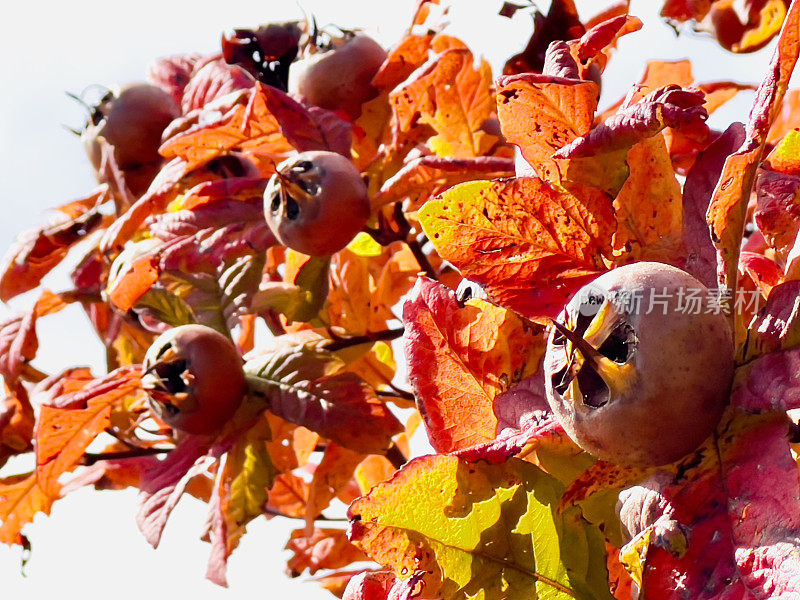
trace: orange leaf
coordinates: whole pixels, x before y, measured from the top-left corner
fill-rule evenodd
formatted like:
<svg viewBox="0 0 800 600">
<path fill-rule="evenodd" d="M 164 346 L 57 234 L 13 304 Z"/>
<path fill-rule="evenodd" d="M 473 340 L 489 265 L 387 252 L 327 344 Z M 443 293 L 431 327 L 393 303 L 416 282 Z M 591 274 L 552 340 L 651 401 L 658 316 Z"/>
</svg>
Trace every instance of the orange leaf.
<svg viewBox="0 0 800 600">
<path fill-rule="evenodd" d="M 113 408 L 118 405 L 127 397 L 138 392 L 141 388 L 139 369 L 124 368 L 113 372 L 103 378 L 90 382 L 82 390 L 57 398 L 53 405 L 43 405 L 40 410 L 36 431 L 36 451 L 38 484 L 48 495 L 56 497 L 60 488 L 59 477 L 74 468 L 91 442 L 110 425 L 110 415 Z"/>
<path fill-rule="evenodd" d="M 33 520 L 34 516 L 38 513 L 48 514 L 53 503 L 57 498 L 46 493 L 40 485 L 36 473 L 32 473 L 13 476 L 0 480 L 0 543 L 10 544 L 23 544 L 21 533 L 22 528 Z"/>
<path fill-rule="evenodd" d="M 269 497 L 268 508 L 290 517 L 299 518 L 305 516 L 308 502 L 309 492 L 309 484 L 300 477 L 290 473 L 285 473 L 277 476 L 273 485 L 269 492 Z"/>
<path fill-rule="evenodd" d="M 255 155 L 280 156 L 290 152 L 293 148 L 282 132 L 281 125 L 269 109 L 267 93 L 264 85 L 258 85 L 253 88 L 246 105 L 237 104 L 219 121 L 201 128 L 193 128 L 186 132 L 174 136 L 162 145 L 159 152 L 168 159 L 179 157 L 187 163 L 187 170 L 193 170 L 230 151 L 237 150 Z"/>
<path fill-rule="evenodd" d="M 614 249 L 625 249 L 628 256 L 633 256 L 637 260 L 649 260 L 673 264 L 682 254 L 681 240 L 682 226 L 682 194 L 680 185 L 676 178 L 662 134 L 657 134 L 638 143 L 631 148 L 627 160 L 631 171 L 614 202 L 618 228 L 614 238 Z"/>
<path fill-rule="evenodd" d="M 515 383 L 534 373 L 544 352 L 544 337 L 511 311 L 478 299 L 471 299 L 462 308 L 453 293 L 442 285 L 421 277 L 404 306 L 405 344 L 409 368 L 409 375 L 432 446 L 440 453 L 452 452 L 493 440 L 499 432 L 498 421 L 493 404 L 495 398 Z"/>
<path fill-rule="evenodd" d="M 18 295 L 37 287 L 45 276 L 64 259 L 72 246 L 80 241 L 103 224 L 104 218 L 95 207 L 109 199 L 107 186 L 103 186 L 85 198 L 66 205 L 57 219 L 56 223 L 38 229 L 25 231 L 19 235 L 4 257 L 0 266 L 0 300 L 5 302 Z"/>
<path fill-rule="evenodd" d="M 519 147 L 523 157 L 536 171 L 539 177 L 548 181 L 559 181 L 558 169 L 552 157 L 553 153 L 577 138 L 588 134 L 593 122 L 599 96 L 599 88 L 594 82 L 569 79 L 528 73 L 519 75 L 504 77 L 498 81 L 497 100 L 497 109 L 502 131 L 509 142 Z"/>
<path fill-rule="evenodd" d="M 34 412 L 29 400 L 27 392 L 23 386 L 19 384 L 12 390 L 6 385 L 7 395 L 0 403 L 0 468 L 9 457 L 31 450 L 34 428 Z"/>
<path fill-rule="evenodd" d="M 423 228 L 441 256 L 459 268 L 464 276 L 484 285 L 495 300 L 527 315 L 551 315 L 560 310 L 566 298 L 588 280 L 605 270 L 602 256 L 609 253 L 615 223 L 610 200 L 599 191 L 586 187 L 580 197 L 557 189 L 536 178 L 519 178 L 505 181 L 479 181 L 460 184 L 451 188 L 437 199 L 428 202 L 418 213 Z"/>
<path fill-rule="evenodd" d="M 119 309 L 126 312 L 133 308 L 141 297 L 158 281 L 160 272 L 160 260 L 158 255 L 147 255 L 134 260 L 129 270 L 118 280 L 110 291 L 109 299 Z"/>
<path fill-rule="evenodd" d="M 393 48 L 389 52 L 384 62 L 372 80 L 371 84 L 382 91 L 389 91 L 404 81 L 415 70 L 424 64 L 428 58 L 428 54 L 433 34 L 407 35 Z"/>
<path fill-rule="evenodd" d="M 345 529 L 315 528 L 311 534 L 307 534 L 303 529 L 294 530 L 285 548 L 294 554 L 287 562 L 287 567 L 292 577 L 298 577 L 307 569 L 312 576 L 319 570 L 326 569 L 340 569 L 352 563 L 367 560 L 367 556 L 347 539 L 347 533 Z"/>
<path fill-rule="evenodd" d="M 421 115 L 420 122 L 430 124 L 437 134 L 428 140 L 428 145 L 437 155 L 458 158 L 478 157 L 486 154 L 496 143 L 498 137 L 490 135 L 481 129 L 494 112 L 494 100 L 491 93 L 491 72 L 487 62 L 482 61 L 478 70 L 473 65 L 473 54 L 467 50 L 451 50 L 442 54 L 436 69 L 427 80 L 428 92 L 434 98 L 435 108 L 431 113 Z"/>
<path fill-rule="evenodd" d="M 306 512 L 306 530 L 309 534 L 313 529 L 314 521 L 330 503 L 351 481 L 356 468 L 364 458 L 363 454 L 346 448 L 335 443 L 331 442 L 326 449 L 320 463 L 316 468 L 311 481 Z"/>
</svg>

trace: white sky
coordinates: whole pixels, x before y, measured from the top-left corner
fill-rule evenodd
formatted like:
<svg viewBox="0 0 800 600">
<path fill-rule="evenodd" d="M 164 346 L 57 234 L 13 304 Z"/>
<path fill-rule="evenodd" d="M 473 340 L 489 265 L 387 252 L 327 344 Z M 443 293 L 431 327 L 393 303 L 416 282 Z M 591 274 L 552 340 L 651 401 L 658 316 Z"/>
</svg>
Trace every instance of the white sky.
<svg viewBox="0 0 800 600">
<path fill-rule="evenodd" d="M 82 109 L 63 92 L 79 92 L 92 83 L 108 84 L 142 79 L 152 58 L 173 53 L 217 51 L 222 30 L 302 17 L 294 2 L 272 0 L 213 3 L 206 0 L 138 0 L 134 2 L 25 0 L 4 5 L 0 37 L 0 198 L 5 216 L 0 222 L 0 252 L 4 252 L 18 232 L 44 222 L 46 209 L 90 192 L 95 184 L 78 139 L 60 125 L 80 126 L 86 117 Z M 331 598 L 314 584 L 291 582 L 283 573 L 285 556 L 280 551 L 294 523 L 255 521 L 229 563 L 230 592 L 203 580 L 209 547 L 198 539 L 205 516 L 205 505 L 187 497 L 174 512 L 158 551 L 151 550 L 135 526 L 136 491 L 98 493 L 85 488 L 56 503 L 51 518 L 40 517 L 26 530 L 35 548 L 24 579 L 19 573 L 19 548 L 0 547 L 0 588 L 3 596 L 56 594 L 129 598 L 157 594 L 175 598 L 180 594 L 199 599 L 296 594 L 303 598 Z M 656 18 L 657 0 L 634 0 L 631 11 L 645 20 L 645 29 L 624 38 L 605 75 L 603 105 L 615 101 L 639 78 L 647 59 L 693 58 L 698 81 L 728 79 L 756 83 L 765 70 L 772 48 L 747 56 L 730 56 L 708 39 L 688 33 L 679 38 Z M 454 0 L 450 31 L 491 62 L 497 75 L 504 60 L 524 47 L 530 32 L 530 19 L 522 13 L 511 21 L 497 16 L 500 0 Z M 397 40 L 409 21 L 415 0 L 354 1 L 304 0 L 302 4 L 322 24 L 333 23 L 346 27 L 363 27 L 386 46 Z M 79 308 L 40 321 L 39 368 L 53 372 L 78 364 L 100 365 L 102 352 Z M 743 94 L 712 119 L 714 126 L 723 127 L 731 120 L 745 120 L 751 95 Z M 592 15 L 608 3 L 586 0 L 578 3 L 584 16 Z M 65 276 L 57 274 L 45 282 L 55 290 L 67 287 Z M 13 301 L 12 308 L 23 308 L 32 300 L 30 294 Z"/>
</svg>

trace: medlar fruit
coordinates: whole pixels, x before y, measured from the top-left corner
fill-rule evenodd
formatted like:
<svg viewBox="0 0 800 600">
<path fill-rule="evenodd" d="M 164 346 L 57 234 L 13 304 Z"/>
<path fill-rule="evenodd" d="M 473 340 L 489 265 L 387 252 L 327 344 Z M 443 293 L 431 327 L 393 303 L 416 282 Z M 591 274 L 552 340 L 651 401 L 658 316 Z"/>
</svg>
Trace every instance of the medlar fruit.
<svg viewBox="0 0 800 600">
<path fill-rule="evenodd" d="M 218 431 L 233 415 L 239 407 L 247 389 L 241 358 L 235 346 L 227 337 L 206 326 L 191 324 L 173 328 L 163 333 L 152 344 L 144 357 L 142 384 L 148 393 L 151 409 L 160 420 L 177 430 L 193 434 L 209 434 Z"/>
<path fill-rule="evenodd" d="M 353 121 L 359 117 L 364 103 L 376 97 L 379 92 L 370 84 L 388 54 L 378 43 L 368 36 L 346 32 L 343 37 L 332 38 L 330 43 L 325 46 L 313 44 L 307 47 L 305 56 L 291 64 L 289 69 L 288 92 L 301 100 L 326 109 L 344 111 Z"/>
<path fill-rule="evenodd" d="M 578 291 L 552 326 L 545 357 L 545 377 L 548 402 L 560 423 L 576 444 L 601 459 L 628 466 L 660 466 L 674 461 L 696 449 L 713 432 L 727 403 L 734 370 L 734 351 L 732 333 L 726 315 L 713 304 L 717 300 L 698 280 L 680 269 L 660 263 L 640 262 L 613 269 Z"/>
<path fill-rule="evenodd" d="M 102 160 L 102 149 L 99 139 L 103 138 L 114 149 L 114 157 L 118 166 L 122 170 L 129 188 L 137 195 L 145 190 L 161 165 L 162 159 L 158 152 L 163 132 L 170 122 L 181 114 L 180 107 L 169 94 L 157 86 L 144 83 L 132 83 L 107 92 L 96 105 L 90 108 L 89 119 L 81 135 L 86 153 L 96 173 L 100 171 Z"/>
<path fill-rule="evenodd" d="M 311 151 L 298 154 L 278 165 L 276 173 L 269 182 L 264 195 L 264 208 L 266 221 L 280 243 L 302 253 L 317 256 L 330 255 L 344 248 L 365 225 L 370 214 L 370 204 L 366 186 L 354 164 L 342 155 L 325 151 Z"/>
</svg>

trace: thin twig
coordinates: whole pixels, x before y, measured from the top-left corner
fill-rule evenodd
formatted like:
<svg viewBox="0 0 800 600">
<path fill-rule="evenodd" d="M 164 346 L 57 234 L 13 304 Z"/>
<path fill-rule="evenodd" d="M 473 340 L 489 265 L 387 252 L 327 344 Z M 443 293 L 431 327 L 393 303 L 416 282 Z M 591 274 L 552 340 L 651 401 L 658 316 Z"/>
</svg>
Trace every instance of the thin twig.
<svg viewBox="0 0 800 600">
<path fill-rule="evenodd" d="M 415 397 L 412 393 L 393 387 L 392 391 L 386 391 L 376 390 L 376 393 L 381 396 L 392 398 L 398 398 L 412 402 L 416 401 Z"/>
<path fill-rule="evenodd" d="M 397 446 L 398 445 L 394 444 L 386 451 L 385 456 L 396 469 L 400 469 L 406 464 L 408 459 Z"/>
<path fill-rule="evenodd" d="M 172 452 L 172 448 L 141 448 L 127 451 L 104 453 L 88 453 L 84 454 L 82 464 L 86 466 L 90 466 L 100 461 L 107 460 L 113 460 L 144 457 Z"/>
<path fill-rule="evenodd" d="M 24 380 L 31 383 L 38 383 L 48 378 L 50 376 L 28 363 L 24 362 L 21 367 L 20 372 L 20 377 Z"/>
<path fill-rule="evenodd" d="M 340 337 L 336 336 L 331 342 L 325 346 L 326 349 L 333 352 L 359 345 L 369 343 L 373 343 L 379 341 L 390 341 L 401 337 L 404 333 L 404 328 L 395 328 L 373 333 L 368 333 L 364 335 L 348 337 Z"/>
<path fill-rule="evenodd" d="M 428 277 L 434 280 L 438 280 L 438 275 L 425 254 L 420 243 L 414 238 L 405 241 L 417 261 L 421 269 L 425 274 Z"/>
<path fill-rule="evenodd" d="M 301 517 L 288 515 L 277 510 L 267 507 L 262 511 L 267 515 L 281 517 L 289 519 L 298 520 L 305 520 L 305 517 Z M 314 519 L 315 521 L 338 522 L 349 522 L 349 519 L 345 518 L 327 517 L 323 515 L 320 515 Z"/>
</svg>

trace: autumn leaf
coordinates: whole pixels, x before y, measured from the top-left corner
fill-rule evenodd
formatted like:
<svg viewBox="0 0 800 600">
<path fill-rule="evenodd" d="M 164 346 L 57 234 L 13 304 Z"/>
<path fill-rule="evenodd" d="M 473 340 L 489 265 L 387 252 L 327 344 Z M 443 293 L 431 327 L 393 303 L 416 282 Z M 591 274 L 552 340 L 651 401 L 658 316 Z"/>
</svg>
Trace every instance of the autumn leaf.
<svg viewBox="0 0 800 600">
<path fill-rule="evenodd" d="M 800 141 L 800 131 L 792 130 L 780 141 L 761 164 L 756 174 L 755 189 L 757 204 L 754 214 L 755 221 L 770 247 L 775 249 L 782 257 L 787 257 L 796 242 L 797 235 L 800 230 L 800 206 L 796 203 L 797 192 L 800 187 L 800 163 L 797 158 Z"/>
<path fill-rule="evenodd" d="M 87 447 L 109 424 L 109 417 L 113 407 L 140 388 L 138 370 L 124 369 L 97 380 L 81 379 L 77 386 L 67 383 L 66 387 L 55 382 L 55 389 L 61 388 L 65 393 L 56 395 L 50 403 L 41 406 L 35 430 L 36 470 L 29 474 L 9 477 L 0 481 L 0 542 L 11 544 L 20 544 L 22 529 L 40 512 L 48 514 L 53 503 L 60 497 L 61 491 L 60 477 L 78 466 Z"/>
<path fill-rule="evenodd" d="M 206 577 L 221 586 L 227 586 L 226 573 L 228 559 L 244 534 L 248 523 L 262 514 L 268 500 L 268 491 L 273 483 L 275 472 L 266 444 L 271 434 L 266 419 L 262 418 L 237 438 L 232 447 L 224 456 L 217 477 L 210 502 L 210 513 L 209 517 L 212 551 L 207 570 Z"/>
<path fill-rule="evenodd" d="M 744 139 L 744 126 L 740 123 L 734 123 L 703 151 L 698 156 L 694 164 L 687 175 L 683 189 L 683 214 L 682 233 L 683 245 L 686 251 L 686 258 L 682 268 L 695 277 L 711 290 L 716 284 L 716 253 L 706 219 L 706 215 L 715 186 L 723 169 L 726 158 L 738 148 Z"/>
<path fill-rule="evenodd" d="M 365 571 L 352 577 L 347 584 L 342 596 L 342 600 L 408 600 L 418 595 L 417 584 L 420 576 L 416 574 L 406 580 L 398 579 L 392 571 Z"/>
<path fill-rule="evenodd" d="M 473 54 L 465 48 L 454 48 L 442 52 L 430 66 L 411 82 L 390 94 L 395 118 L 401 132 L 412 140 L 421 126 L 429 126 L 434 134 L 426 137 L 428 146 L 438 155 L 459 158 L 474 157 L 487 154 L 498 140 L 481 129 L 494 112 L 494 104 L 490 90 L 491 76 L 488 64 L 484 60 L 477 70 L 473 65 Z"/>
<path fill-rule="evenodd" d="M 32 522 L 36 514 L 49 514 L 52 505 L 56 498 L 49 495 L 40 487 L 36 472 L 14 475 L 0 479 L 0 543 L 11 545 L 22 545 L 24 541 L 21 531 L 28 523 Z"/>
<path fill-rule="evenodd" d="M 705 0 L 700 2 L 683 0 L 667 0 L 661 10 L 661 16 L 665 18 L 675 27 L 686 21 L 694 21 L 697 27 L 713 34 L 723 47 L 733 52 L 743 53 L 756 51 L 765 45 L 779 32 L 790 4 L 789 0 L 757 0 L 749 2 L 741 11 L 731 3 L 714 0 Z"/>
<path fill-rule="evenodd" d="M 85 198 L 72 202 L 61 208 L 61 213 L 56 216 L 53 224 L 21 233 L 6 253 L 0 266 L 0 299 L 5 302 L 18 295 L 37 287 L 45 275 L 62 262 L 71 248 L 103 224 L 104 219 L 97 207 L 110 199 L 108 186 L 102 186 Z"/>
<path fill-rule="evenodd" d="M 718 282 L 727 289 L 735 289 L 739 247 L 744 230 L 747 206 L 755 176 L 763 151 L 771 124 L 778 113 L 800 50 L 800 5 L 792 3 L 766 76 L 757 90 L 746 129 L 745 140 L 737 151 L 727 158 L 709 207 L 707 217 L 714 243 L 718 253 Z"/>
<path fill-rule="evenodd" d="M 111 410 L 129 396 L 141 394 L 140 372 L 135 368 L 123 368 L 104 377 L 90 382 L 78 391 L 59 396 L 49 404 L 41 406 L 36 427 L 36 454 L 38 483 L 47 494 L 56 497 L 60 486 L 58 479 L 62 474 L 73 469 L 91 442 L 110 425 Z"/>
<path fill-rule="evenodd" d="M 435 90 L 435 113 L 422 115 L 420 122 L 430 124 L 438 133 L 427 141 L 428 145 L 437 155 L 456 158 L 481 156 L 487 153 L 495 143 L 497 139 L 480 129 L 493 114 L 494 104 L 491 92 L 491 69 L 484 59 L 477 70 L 473 65 L 473 57 L 471 52 L 454 50 L 443 54 L 437 68 L 437 78 L 433 86 Z"/>
<path fill-rule="evenodd" d="M 390 49 L 384 62 L 372 79 L 371 84 L 376 88 L 382 91 L 390 91 L 409 77 L 415 70 L 423 65 L 428 59 L 428 53 L 433 37 L 431 33 L 423 35 L 406 35 L 394 47 Z"/>
<path fill-rule="evenodd" d="M 252 88 L 255 83 L 252 77 L 242 68 L 237 65 L 229 64 L 220 56 L 216 56 L 209 59 L 200 59 L 193 67 L 190 79 L 183 90 L 181 101 L 182 114 L 185 114 L 193 110 L 202 108 L 206 105 L 235 91 Z"/>
<path fill-rule="evenodd" d="M 409 366 L 409 377 L 432 445 L 438 452 L 449 453 L 493 440 L 500 431 L 492 402 L 497 396 L 537 369 L 544 350 L 544 336 L 532 328 L 511 311 L 475 298 L 460 306 L 454 293 L 443 286 L 426 278 L 420 278 L 406 301 L 403 311 L 406 353 Z"/>
<path fill-rule="evenodd" d="M 569 295 L 605 269 L 602 256 L 610 251 L 611 235 L 615 226 L 610 200 L 605 196 L 588 188 L 580 197 L 561 191 L 536 178 L 518 178 L 513 180 L 489 182 L 481 181 L 459 184 L 425 205 L 419 212 L 419 218 L 425 232 L 441 256 L 459 268 L 464 276 L 483 285 L 496 301 L 527 316 L 550 315 L 560 310 Z"/>
<path fill-rule="evenodd" d="M 643 171 L 648 173 L 650 158 L 635 155 L 630 158 L 629 152 L 635 145 L 658 134 L 668 126 L 696 136 L 708 136 L 706 124 L 707 113 L 702 106 L 704 100 L 702 94 L 681 89 L 673 85 L 653 91 L 633 104 L 624 107 L 604 122 L 558 150 L 554 154 L 562 179 L 572 182 L 587 184 L 604 190 L 612 196 L 617 196 L 632 171 L 638 175 L 642 171 L 641 164 L 647 165 Z M 667 183 L 673 190 L 669 193 L 674 197 L 678 186 Z M 668 175 L 674 180 L 670 163 L 666 160 L 669 171 Z M 655 161 L 657 165 L 666 161 Z M 664 180 L 666 173 L 658 179 Z"/>
<path fill-rule="evenodd" d="M 482 591 L 484 598 L 608 598 L 605 567 L 605 549 L 598 532 L 580 519 L 575 512 L 562 517 L 554 511 L 562 489 L 558 482 L 533 465 L 514 459 L 500 465 L 470 464 L 452 456 L 432 455 L 412 460 L 389 481 L 378 485 L 365 497 L 350 505 L 351 539 L 377 561 L 391 567 L 400 578 L 419 571 L 425 571 L 423 595 L 447 600 L 470 597 Z"/>
<path fill-rule="evenodd" d="M 290 473 L 282 473 L 276 476 L 274 483 L 269 492 L 269 502 L 267 506 L 267 514 L 283 515 L 292 518 L 301 518 L 305 517 L 309 496 L 309 485 L 301 476 Z"/>
<path fill-rule="evenodd" d="M 247 102 L 234 104 L 219 120 L 200 127 L 191 128 L 187 131 L 173 136 L 162 145 L 159 152 L 168 159 L 180 158 L 185 162 L 188 170 L 193 170 L 230 151 L 238 150 L 255 157 L 282 157 L 294 148 L 285 136 L 280 123 L 270 109 L 270 102 L 279 91 L 259 83 L 246 96 Z M 213 102 L 204 107 L 204 111 L 212 111 L 217 108 Z M 229 101 L 230 96 L 219 99 Z"/>
<path fill-rule="evenodd" d="M 683 213 L 681 187 L 676 178 L 663 137 L 659 134 L 645 139 L 633 146 L 626 156 L 630 172 L 614 200 L 614 207 L 618 225 L 614 238 L 614 247 L 621 253 L 640 261 L 657 261 L 675 265 L 683 261 L 684 251 L 682 244 Z"/>
<path fill-rule="evenodd" d="M 9 457 L 27 452 L 33 449 L 34 425 L 34 411 L 25 388 L 21 385 L 17 385 L 12 388 L 5 384 L 6 397 L 0 401 L 0 468 L 4 465 Z"/>
<path fill-rule="evenodd" d="M 599 96 L 599 88 L 594 82 L 528 73 L 500 78 L 497 83 L 497 111 L 503 134 L 509 143 L 518 146 L 525 160 L 533 167 L 540 178 L 547 181 L 558 181 L 558 170 L 552 156 L 555 152 L 575 139 L 588 133 L 592 125 Z"/>
<path fill-rule="evenodd" d="M 513 177 L 515 172 L 513 160 L 501 157 L 453 158 L 428 155 L 414 159 L 405 164 L 399 171 L 382 185 L 378 194 L 372 198 L 373 208 L 408 198 L 412 201 L 407 210 L 413 210 L 423 204 L 430 198 L 444 191 L 455 184 L 473 180 Z"/>
<path fill-rule="evenodd" d="M 208 436 L 186 435 L 163 460 L 153 458 L 143 471 L 140 482 L 139 508 L 136 518 L 137 525 L 148 543 L 155 548 L 159 545 L 163 531 L 170 515 L 193 478 L 204 472 L 215 459 L 212 447 L 213 439 Z"/>
<path fill-rule="evenodd" d="M 307 570 L 311 576 L 320 570 L 344 568 L 354 562 L 358 562 L 368 560 L 363 552 L 356 547 L 347 539 L 346 530 L 329 528 L 314 528 L 310 535 L 303 529 L 297 529 L 292 532 L 285 549 L 293 553 L 287 563 L 287 569 L 291 577 L 298 577 Z"/>
<path fill-rule="evenodd" d="M 293 344 L 289 339 L 284 347 L 249 360 L 244 365 L 253 389 L 265 397 L 270 411 L 288 421 L 305 427 L 352 450 L 367 453 L 381 453 L 389 447 L 392 436 L 401 430 L 400 424 L 368 384 L 354 373 L 340 372 L 341 367 L 329 353 L 315 348 L 313 344 Z"/>
<path fill-rule="evenodd" d="M 333 499 L 337 497 L 352 480 L 355 470 L 364 458 L 363 454 L 351 450 L 332 442 L 326 448 L 322 458 L 314 471 L 310 484 L 308 500 L 306 511 L 306 532 L 312 533 L 314 525 L 314 521 L 330 503 Z"/>
<path fill-rule="evenodd" d="M 797 469 L 788 440 L 789 424 L 786 415 L 773 413 L 765 416 L 730 415 L 718 434 L 701 452 L 699 463 L 673 476 L 663 473 L 623 493 L 620 498 L 622 520 L 633 539 L 622 551 L 622 557 L 649 598 L 668 599 L 681 597 L 677 589 L 698 600 L 726 597 L 731 599 L 789 597 L 797 593 L 799 564 L 794 533 L 800 525 L 800 511 Z"/>
</svg>

